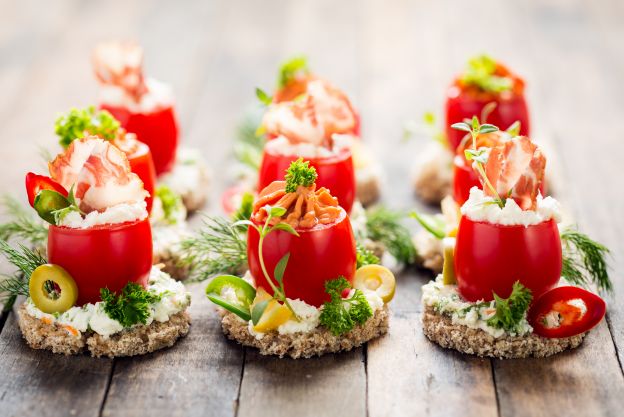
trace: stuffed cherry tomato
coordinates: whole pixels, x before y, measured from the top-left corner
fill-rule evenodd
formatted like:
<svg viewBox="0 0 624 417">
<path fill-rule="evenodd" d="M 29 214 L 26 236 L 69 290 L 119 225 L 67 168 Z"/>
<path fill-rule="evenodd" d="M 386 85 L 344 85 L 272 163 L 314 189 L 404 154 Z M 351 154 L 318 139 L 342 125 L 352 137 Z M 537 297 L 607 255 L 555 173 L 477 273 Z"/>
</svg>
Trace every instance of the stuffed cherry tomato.
<svg viewBox="0 0 624 417">
<path fill-rule="evenodd" d="M 47 251 L 49 262 L 63 267 L 75 281 L 78 287 L 78 305 L 100 301 L 100 289 L 105 288 L 117 293 L 129 282 L 134 282 L 146 287 L 152 264 L 152 237 L 150 224 L 148 218 L 120 224 L 93 226 L 85 229 L 71 228 L 62 226 L 50 225 L 48 238 Z"/>
<path fill-rule="evenodd" d="M 151 213 L 153 198 L 155 191 L 156 173 L 150 149 L 147 145 L 136 140 L 132 150 L 126 153 L 131 169 L 131 171 L 138 175 L 143 182 L 144 188 L 150 195 L 146 198 L 147 209 L 148 213 Z"/>
<path fill-rule="evenodd" d="M 494 293 L 503 298 L 510 296 L 514 282 L 518 281 L 532 291 L 534 299 L 555 286 L 560 278 L 562 263 L 562 250 L 557 223 L 552 219 L 533 225 L 503 225 L 486 222 L 476 222 L 463 215 L 458 230 L 455 251 L 455 271 L 459 292 L 467 301 L 492 300 Z"/>
<path fill-rule="evenodd" d="M 303 158 L 307 161 L 316 169 L 318 176 L 316 183 L 318 187 L 324 187 L 328 189 L 333 196 L 337 198 L 340 205 L 349 213 L 351 209 L 355 198 L 355 176 L 351 151 L 348 149 L 342 149 L 334 155 L 326 157 L 308 158 Z M 300 157 L 296 155 L 282 155 L 271 150 L 270 147 L 265 147 L 260 168 L 259 175 L 258 189 L 262 190 L 272 182 L 278 180 L 283 180 L 285 172 L 292 162 Z"/>
<path fill-rule="evenodd" d="M 597 325 L 605 315 L 606 307 L 604 300 L 595 294 L 578 287 L 570 286 L 561 286 L 553 289 L 545 293 L 534 302 L 529 312 L 528 319 L 535 333 L 541 336 L 549 338 L 562 338 L 574 336 L 588 331 Z"/>
<path fill-rule="evenodd" d="M 34 207 L 34 203 L 36 195 L 42 190 L 48 190 L 55 191 L 67 198 L 69 192 L 61 185 L 47 176 L 39 175 L 30 172 L 26 175 L 25 182 L 28 199 L 31 206 Z"/>
<path fill-rule="evenodd" d="M 356 258 L 355 241 L 349 219 L 343 208 L 339 217 L 333 224 L 327 225 L 320 224 L 310 229 L 297 228 L 298 236 L 279 230 L 270 233 L 265 239 L 263 254 L 266 268 L 275 283 L 273 272 L 277 264 L 286 254 L 291 253 L 283 279 L 286 294 L 291 299 L 301 299 L 307 303 L 318 307 L 330 299 L 324 288 L 325 282 L 343 276 L 351 282 L 354 276 L 356 268 Z M 256 280 L 257 285 L 272 294 L 272 289 L 264 277 L 260 263 L 258 250 L 259 234 L 254 228 L 250 227 L 248 233 L 248 259 L 250 271 Z"/>
<path fill-rule="evenodd" d="M 170 171 L 171 171 L 175 162 L 179 137 L 177 119 L 172 105 L 161 107 L 149 113 L 135 112 L 123 107 L 112 106 L 104 103 L 101 108 L 110 112 L 121 124 L 128 131 L 137 135 L 138 140 L 146 144 L 151 151 L 157 176 Z"/>
</svg>

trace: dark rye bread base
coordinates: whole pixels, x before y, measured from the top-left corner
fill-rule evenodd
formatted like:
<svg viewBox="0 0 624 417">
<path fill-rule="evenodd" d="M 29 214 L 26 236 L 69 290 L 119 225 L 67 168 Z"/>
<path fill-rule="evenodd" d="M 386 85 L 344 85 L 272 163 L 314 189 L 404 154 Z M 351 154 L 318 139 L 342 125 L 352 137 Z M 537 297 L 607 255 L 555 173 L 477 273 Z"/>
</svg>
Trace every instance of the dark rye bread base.
<svg viewBox="0 0 624 417">
<path fill-rule="evenodd" d="M 555 339 L 541 337 L 534 334 L 513 337 L 509 336 L 495 338 L 481 329 L 473 329 L 461 324 L 453 324 L 450 317 L 438 313 L 431 307 L 426 307 L 422 315 L 423 332 L 428 339 L 444 348 L 453 349 L 463 353 L 486 357 L 490 357 L 503 359 L 537 357 L 537 358 L 548 357 L 579 346 L 585 337 L 586 333 L 567 338 Z"/>
<path fill-rule="evenodd" d="M 318 327 L 311 332 L 280 335 L 277 331 L 272 331 L 265 334 L 263 338 L 259 340 L 248 331 L 248 322 L 243 322 L 235 314 L 228 312 L 223 313 L 222 322 L 222 328 L 224 333 L 228 338 L 246 346 L 257 348 L 262 355 L 275 355 L 281 357 L 288 356 L 294 359 L 305 358 L 343 351 L 348 351 L 388 332 L 389 324 L 389 311 L 386 304 L 382 309 L 376 311 L 374 315 L 363 325 L 357 325 L 352 331 L 337 337 L 324 327 Z"/>
<path fill-rule="evenodd" d="M 28 314 L 23 304 L 18 311 L 18 323 L 23 336 L 29 346 L 34 349 L 48 350 L 58 354 L 75 355 L 89 352 L 93 357 L 116 357 L 140 355 L 173 346 L 179 338 L 188 335 L 190 324 L 190 316 L 185 310 L 170 317 L 169 321 L 162 323 L 155 321 L 148 325 L 140 325 L 113 335 L 107 338 L 95 333 L 82 333 L 78 336 L 74 336 L 61 326 L 57 324 L 48 324 Z"/>
</svg>

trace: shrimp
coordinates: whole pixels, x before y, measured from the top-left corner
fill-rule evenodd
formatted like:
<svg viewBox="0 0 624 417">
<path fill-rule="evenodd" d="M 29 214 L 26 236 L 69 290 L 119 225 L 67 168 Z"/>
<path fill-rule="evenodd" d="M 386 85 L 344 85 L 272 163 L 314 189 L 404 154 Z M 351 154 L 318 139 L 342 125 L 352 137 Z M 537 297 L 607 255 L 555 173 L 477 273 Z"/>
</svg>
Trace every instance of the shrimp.
<svg viewBox="0 0 624 417">
<path fill-rule="evenodd" d="M 113 85 L 121 88 L 132 98 L 137 102 L 140 101 L 141 97 L 148 91 L 145 81 L 142 68 L 143 62 L 143 50 L 136 42 L 107 42 L 98 45 L 94 51 L 92 60 L 94 67 L 95 75 L 102 84 Z"/>
<path fill-rule="evenodd" d="M 546 159 L 540 148 L 527 137 L 521 136 L 511 139 L 491 149 L 485 168 L 486 176 L 500 197 L 505 197 L 509 196 L 514 199 L 523 210 L 534 210 L 536 206 L 536 198 L 545 173 Z M 493 191 L 484 186 L 485 195 L 494 195 Z"/>
<path fill-rule="evenodd" d="M 48 164 L 51 177 L 68 190 L 73 187 L 75 199 L 80 209 L 86 213 L 94 211 L 103 211 L 112 206 L 123 203 L 132 203 L 142 201 L 148 196 L 139 177 L 131 172 L 130 165 L 125 153 L 109 142 L 94 136 L 90 136 L 72 142 L 67 149 Z"/>
</svg>

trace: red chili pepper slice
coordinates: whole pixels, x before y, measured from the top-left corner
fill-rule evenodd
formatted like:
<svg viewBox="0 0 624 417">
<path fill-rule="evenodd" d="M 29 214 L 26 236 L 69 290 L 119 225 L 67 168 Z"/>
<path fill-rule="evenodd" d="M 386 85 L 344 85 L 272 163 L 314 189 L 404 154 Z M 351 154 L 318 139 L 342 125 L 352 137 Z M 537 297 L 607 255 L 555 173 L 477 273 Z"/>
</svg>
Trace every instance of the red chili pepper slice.
<svg viewBox="0 0 624 417">
<path fill-rule="evenodd" d="M 26 175 L 25 182 L 29 203 L 34 208 L 34 200 L 38 193 L 42 190 L 50 190 L 55 191 L 64 196 L 64 197 L 68 197 L 68 191 L 61 185 L 47 176 L 39 175 L 30 172 Z"/>
<path fill-rule="evenodd" d="M 588 331 L 597 325 L 605 315 L 606 309 L 606 304 L 602 298 L 595 294 L 581 288 L 573 286 L 561 286 L 548 291 L 538 298 L 529 311 L 528 320 L 537 335 L 549 338 L 562 338 L 574 336 Z M 558 321 L 558 325 L 552 326 L 547 325 L 547 316 L 554 312 L 554 318 Z M 579 300 L 584 304 L 585 309 L 572 301 Z"/>
</svg>

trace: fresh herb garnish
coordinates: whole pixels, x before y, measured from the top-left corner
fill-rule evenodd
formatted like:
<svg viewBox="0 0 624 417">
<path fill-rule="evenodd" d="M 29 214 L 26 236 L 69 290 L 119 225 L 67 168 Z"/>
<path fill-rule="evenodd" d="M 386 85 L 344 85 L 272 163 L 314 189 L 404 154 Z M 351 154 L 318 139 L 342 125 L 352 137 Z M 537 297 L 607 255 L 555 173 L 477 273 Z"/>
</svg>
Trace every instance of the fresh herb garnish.
<svg viewBox="0 0 624 417">
<path fill-rule="evenodd" d="M 160 300 L 160 296 L 146 290 L 140 285 L 129 281 L 118 296 L 107 288 L 102 288 L 100 291 L 101 298 L 104 303 L 104 310 L 110 318 L 116 320 L 125 328 L 127 328 L 139 323 L 146 324 L 150 314 L 150 305 Z"/>
<path fill-rule="evenodd" d="M 567 279 L 570 283 L 582 286 L 586 286 L 591 282 L 598 286 L 599 289 L 610 291 L 614 290 L 608 272 L 608 265 L 605 257 L 611 252 L 607 247 L 593 240 L 588 236 L 573 228 L 567 228 L 560 233 L 562 244 L 563 254 L 562 271 L 561 275 Z"/>
<path fill-rule="evenodd" d="M 260 88 L 256 87 L 256 96 L 261 103 L 266 106 L 268 106 L 272 103 L 273 97 Z"/>
<path fill-rule="evenodd" d="M 29 289 L 28 285 L 31 274 L 38 267 L 48 262 L 47 259 L 37 251 L 28 248 L 20 244 L 15 248 L 10 245 L 6 240 L 0 238 L 0 252 L 4 255 L 6 259 L 18 269 L 12 276 L 0 275 L 0 300 L 4 302 L 4 308 L 7 309 L 12 306 L 17 296 L 22 295 L 29 296 Z"/>
<path fill-rule="evenodd" d="M 250 111 L 244 118 L 238 126 L 234 146 L 234 155 L 237 160 L 244 165 L 250 168 L 251 171 L 256 172 L 259 170 L 264 146 L 266 139 L 263 134 L 258 130 L 261 123 L 261 114 Z"/>
<path fill-rule="evenodd" d="M 245 192 L 242 196 L 241 203 L 239 207 L 235 213 L 234 212 L 233 218 L 235 221 L 244 220 L 250 220 L 253 211 L 254 195 L 250 192 Z"/>
<path fill-rule="evenodd" d="M 178 221 L 176 214 L 185 209 L 181 197 L 173 191 L 166 185 L 159 185 L 155 191 L 155 196 L 160 200 L 164 215 L 164 220 L 169 224 L 176 224 Z"/>
<path fill-rule="evenodd" d="M 299 186 L 309 187 L 317 180 L 317 173 L 315 168 L 309 166 L 309 161 L 304 161 L 302 157 L 291 163 L 289 167 L 286 171 L 285 179 L 286 183 L 285 189 L 286 193 L 291 193 L 295 192 Z"/>
<path fill-rule="evenodd" d="M 358 242 L 356 245 L 356 252 L 357 268 L 367 265 L 376 264 L 380 264 L 380 259 L 372 251 L 368 249 Z"/>
<path fill-rule="evenodd" d="M 319 319 L 320 324 L 327 328 L 335 335 L 341 335 L 350 331 L 354 328 L 356 324 L 364 324 L 373 314 L 372 310 L 365 296 L 361 290 L 355 289 L 350 298 L 342 299 L 342 292 L 347 289 L 352 287 L 344 277 L 339 278 L 325 282 L 325 291 L 330 295 L 331 300 L 324 303 Z"/>
<path fill-rule="evenodd" d="M 367 210 L 367 218 L 366 220 L 367 236 L 370 240 L 381 242 L 389 252 L 400 262 L 407 264 L 414 262 L 416 255 L 416 250 L 413 243 L 409 229 L 402 224 L 401 220 L 405 217 L 403 213 L 390 210 L 390 209 L 380 206 Z"/>
<path fill-rule="evenodd" d="M 307 58 L 303 56 L 297 56 L 283 63 L 280 68 L 277 83 L 279 89 L 283 88 L 288 85 L 291 81 L 295 80 L 301 75 L 305 75 L 309 74 L 309 70 L 307 60 Z"/>
<path fill-rule="evenodd" d="M 462 84 L 475 86 L 486 92 L 499 93 L 509 90 L 513 87 L 513 82 L 512 78 L 495 75 L 497 67 L 496 61 L 487 55 L 480 55 L 470 59 L 461 80 Z"/>
<path fill-rule="evenodd" d="M 441 240 L 446 237 L 446 224 L 443 217 L 439 215 L 433 215 L 421 214 L 415 211 L 410 212 L 410 216 L 418 221 L 421 226 L 436 238 Z"/>
<path fill-rule="evenodd" d="M 22 240 L 27 242 L 34 246 L 40 245 L 46 241 L 48 234 L 48 228 L 33 214 L 31 210 L 27 210 L 13 197 L 6 195 L 2 199 L 2 204 L 5 209 L 5 214 L 9 217 L 9 221 L 0 225 L 0 239 L 7 240 L 14 238 Z"/>
<path fill-rule="evenodd" d="M 503 329 L 508 332 L 513 332 L 518 333 L 518 326 L 525 316 L 533 297 L 530 290 L 522 285 L 518 280 L 513 285 L 512 292 L 508 298 L 504 299 L 494 293 L 495 305 L 496 310 L 495 315 L 487 320 L 487 324 L 492 327 Z"/>
<path fill-rule="evenodd" d="M 425 136 L 431 138 L 440 144 L 445 148 L 449 147 L 448 139 L 445 132 L 438 127 L 435 114 L 432 112 L 425 112 L 421 123 L 414 121 L 409 121 L 404 125 L 403 140 L 406 141 L 415 136 Z"/>
<path fill-rule="evenodd" d="M 487 157 L 488 153 L 483 149 L 477 149 L 476 143 L 478 135 L 499 131 L 498 127 L 491 124 L 480 124 L 479 119 L 475 115 L 469 123 L 465 122 L 455 123 L 450 127 L 454 129 L 470 133 L 472 141 L 472 149 L 465 149 L 465 156 L 468 161 L 473 161 L 473 166 L 477 171 L 483 182 L 489 189 L 495 197 L 494 198 L 495 201 L 502 209 L 506 202 L 501 198 L 487 176 L 485 170 L 484 165 L 487 161 Z"/>
<path fill-rule="evenodd" d="M 55 132 L 59 137 L 59 143 L 66 149 L 74 139 L 85 137 L 85 133 L 90 135 L 94 135 L 106 140 L 112 140 L 116 138 L 118 131 L 120 127 L 120 123 L 106 110 L 96 110 L 93 105 L 84 109 L 73 108 L 68 112 L 59 116 L 55 123 Z"/>
<path fill-rule="evenodd" d="M 246 229 L 239 225 L 235 225 L 231 220 L 219 217 L 206 216 L 203 220 L 203 227 L 197 234 L 182 241 L 181 248 L 184 255 L 182 263 L 190 267 L 190 281 L 202 281 L 219 274 L 236 275 L 247 263 L 247 245 L 244 233 Z"/>
</svg>

